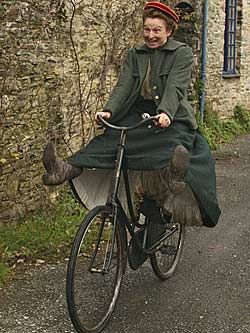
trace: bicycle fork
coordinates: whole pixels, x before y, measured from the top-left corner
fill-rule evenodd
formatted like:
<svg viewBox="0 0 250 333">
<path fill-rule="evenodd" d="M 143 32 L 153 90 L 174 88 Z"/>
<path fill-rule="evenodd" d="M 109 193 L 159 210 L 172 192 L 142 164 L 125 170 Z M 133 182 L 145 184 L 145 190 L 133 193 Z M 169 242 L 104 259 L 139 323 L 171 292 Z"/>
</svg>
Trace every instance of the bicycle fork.
<svg viewBox="0 0 250 333">
<path fill-rule="evenodd" d="M 108 273 L 111 268 L 112 270 L 112 259 L 114 255 L 114 251 L 116 232 L 116 217 L 115 219 L 116 213 L 112 211 L 110 214 L 110 212 L 100 217 L 102 220 L 99 226 L 98 234 L 95 243 L 93 244 L 94 248 L 94 251 L 92 255 L 88 270 L 92 273 L 97 273 L 104 274 Z M 99 250 L 104 252 L 100 252 L 103 257 L 102 262 L 98 261 L 98 254 Z M 102 249 L 103 243 L 105 241 L 105 249 Z M 109 230 L 111 224 L 112 226 L 112 230 Z M 105 226 L 107 223 L 107 227 Z"/>
<path fill-rule="evenodd" d="M 90 264 L 89 271 L 92 273 L 97 273 L 104 274 L 108 273 L 111 268 L 112 270 L 112 259 L 114 255 L 114 250 L 116 234 L 117 222 L 117 209 L 118 211 L 117 202 L 117 195 L 120 181 L 122 166 L 124 151 L 126 135 L 125 131 L 122 130 L 120 141 L 118 146 L 117 159 L 115 165 L 114 173 L 115 177 L 114 176 L 114 181 L 111 185 L 111 194 L 110 201 L 106 204 L 112 208 L 111 215 L 111 222 L 113 226 L 112 233 L 107 241 L 105 256 L 102 265 L 102 269 L 95 268 L 95 262 L 104 229 L 105 222 L 105 218 L 103 219 L 102 224 L 100 228 L 98 237 L 97 241 L 95 245 L 95 250 Z"/>
</svg>

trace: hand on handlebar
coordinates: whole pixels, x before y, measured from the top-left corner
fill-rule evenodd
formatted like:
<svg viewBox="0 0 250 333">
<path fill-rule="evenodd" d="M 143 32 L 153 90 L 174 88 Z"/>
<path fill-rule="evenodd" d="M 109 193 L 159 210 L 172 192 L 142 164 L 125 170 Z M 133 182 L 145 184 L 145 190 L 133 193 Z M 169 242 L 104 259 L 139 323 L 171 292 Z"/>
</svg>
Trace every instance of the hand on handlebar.
<svg viewBox="0 0 250 333">
<path fill-rule="evenodd" d="M 102 111 L 100 112 L 96 112 L 95 117 L 95 121 L 98 125 L 102 125 L 102 124 L 98 118 L 98 116 L 100 116 L 104 119 L 108 120 L 111 116 L 111 112 L 109 111 Z"/>
<path fill-rule="evenodd" d="M 169 116 L 165 113 L 160 113 L 158 116 L 158 117 L 157 121 L 154 121 L 156 126 L 163 128 L 166 128 L 170 126 L 171 124 L 171 120 Z"/>
</svg>

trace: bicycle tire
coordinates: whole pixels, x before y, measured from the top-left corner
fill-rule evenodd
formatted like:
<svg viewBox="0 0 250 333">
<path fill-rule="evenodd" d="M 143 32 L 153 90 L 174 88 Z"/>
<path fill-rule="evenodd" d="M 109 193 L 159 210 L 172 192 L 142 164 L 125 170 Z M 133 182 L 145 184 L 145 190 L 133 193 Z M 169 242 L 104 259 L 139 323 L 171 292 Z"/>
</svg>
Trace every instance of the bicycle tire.
<svg viewBox="0 0 250 333">
<path fill-rule="evenodd" d="M 150 260 L 152 268 L 155 274 L 159 279 L 163 281 L 171 277 L 175 272 L 181 256 L 184 244 L 185 234 L 186 227 L 182 225 L 172 222 L 169 223 L 167 231 L 168 232 L 175 230 L 167 239 L 162 242 L 162 246 L 154 253 L 150 255 Z"/>
<path fill-rule="evenodd" d="M 101 273 L 101 265 L 107 265 L 109 256 L 111 252 L 110 237 L 114 228 L 114 224 L 112 220 L 111 208 L 108 206 L 97 206 L 90 211 L 85 217 L 78 230 L 73 243 L 69 259 L 66 280 L 66 297 L 69 315 L 73 325 L 77 332 L 82 333 L 96 333 L 101 332 L 108 322 L 114 310 L 118 298 L 124 271 L 125 260 L 126 261 L 122 229 L 119 225 L 119 221 L 117 221 L 115 231 L 115 237 L 114 252 L 111 259 L 111 266 L 109 271 L 105 273 Z M 94 271 L 90 272 L 89 266 L 95 252 L 95 248 L 97 248 L 96 256 L 94 262 L 91 267 Z M 100 235 L 101 241 L 97 242 Z"/>
</svg>

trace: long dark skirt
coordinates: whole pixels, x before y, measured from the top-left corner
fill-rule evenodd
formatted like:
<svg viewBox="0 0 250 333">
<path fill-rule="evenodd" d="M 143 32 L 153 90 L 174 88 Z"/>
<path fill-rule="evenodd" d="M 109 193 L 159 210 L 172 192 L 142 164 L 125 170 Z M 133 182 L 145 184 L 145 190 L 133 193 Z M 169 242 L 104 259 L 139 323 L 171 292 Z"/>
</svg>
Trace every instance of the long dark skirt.
<svg viewBox="0 0 250 333">
<path fill-rule="evenodd" d="M 125 145 L 125 155 L 128 168 L 132 170 L 158 170 L 164 168 L 169 164 L 173 151 L 177 145 L 182 145 L 186 147 L 190 154 L 190 164 L 185 179 L 192 189 L 195 195 L 199 205 L 204 226 L 214 227 L 217 223 L 220 215 L 216 194 L 216 182 L 214 162 L 208 145 L 199 130 L 193 130 L 183 123 L 173 122 L 169 128 L 165 129 L 161 129 L 154 126 L 150 127 L 144 126 L 128 133 Z M 113 169 L 116 157 L 117 147 L 119 141 L 120 135 L 119 131 L 111 130 L 105 130 L 105 132 L 91 140 L 89 144 L 69 158 L 68 162 L 75 166 L 87 168 Z M 142 120 L 141 116 L 135 107 L 125 119 L 118 124 L 121 125 L 130 125 Z"/>
</svg>

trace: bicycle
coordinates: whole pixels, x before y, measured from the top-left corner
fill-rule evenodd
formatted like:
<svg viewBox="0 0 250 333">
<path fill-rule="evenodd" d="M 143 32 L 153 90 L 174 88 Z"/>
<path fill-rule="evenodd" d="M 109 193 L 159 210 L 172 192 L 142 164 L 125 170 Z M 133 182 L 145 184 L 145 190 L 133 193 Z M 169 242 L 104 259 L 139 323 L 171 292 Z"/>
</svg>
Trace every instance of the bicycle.
<svg viewBox="0 0 250 333">
<path fill-rule="evenodd" d="M 127 132 L 158 119 L 157 116 L 148 116 L 133 126 L 119 127 L 111 124 L 100 117 L 98 118 L 104 126 L 121 132 L 120 139 L 118 146 L 110 199 L 102 206 L 97 206 L 88 212 L 81 224 L 74 239 L 68 264 L 66 283 L 66 295 L 69 314 L 73 325 L 78 333 L 97 333 L 102 331 L 107 324 L 114 310 L 119 294 L 123 277 L 127 266 L 128 250 L 132 241 L 136 244 L 138 251 L 150 258 L 150 262 L 154 272 L 159 279 L 164 281 L 173 275 L 175 271 L 180 258 L 184 242 L 185 232 L 185 227 L 177 223 L 171 219 L 167 224 L 165 231 L 158 240 L 149 246 L 147 244 L 148 217 L 142 216 L 142 222 L 136 218 L 131 197 L 129 180 L 124 153 L 126 136 Z M 123 174 L 127 202 L 130 218 L 126 213 L 118 197 L 118 192 L 121 176 Z M 137 236 L 139 230 L 143 230 L 141 240 Z M 129 243 L 127 233 L 131 238 Z"/>
</svg>

